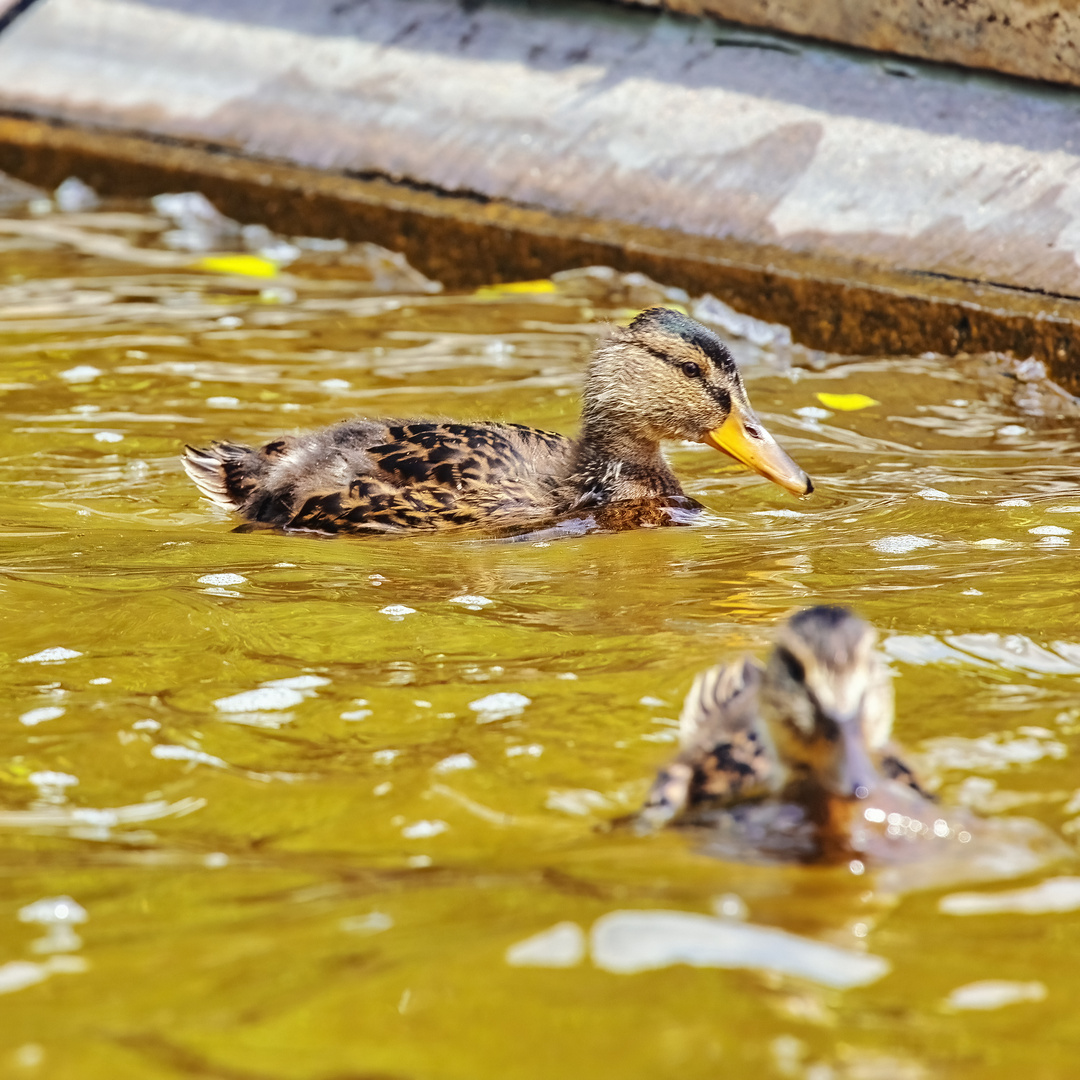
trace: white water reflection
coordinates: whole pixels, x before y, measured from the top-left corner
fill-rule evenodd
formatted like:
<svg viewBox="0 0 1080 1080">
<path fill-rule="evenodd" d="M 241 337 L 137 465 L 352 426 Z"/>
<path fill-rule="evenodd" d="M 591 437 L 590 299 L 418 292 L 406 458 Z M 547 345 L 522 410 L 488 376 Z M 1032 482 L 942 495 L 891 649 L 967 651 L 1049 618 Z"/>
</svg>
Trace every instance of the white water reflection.
<svg viewBox="0 0 1080 1080">
<path fill-rule="evenodd" d="M 342 930 L 352 933 L 371 935 L 383 932 L 394 926 L 394 921 L 392 917 L 382 912 L 373 911 L 368 914 L 343 918 L 339 924 Z"/>
<path fill-rule="evenodd" d="M 1022 634 L 967 633 L 936 637 L 932 635 L 894 635 L 884 641 L 883 649 L 893 659 L 912 664 L 952 663 L 984 667 L 994 665 L 1010 670 L 1042 675 L 1080 676 L 1080 644 L 1057 640 L 1049 647 L 1041 646 Z"/>
<path fill-rule="evenodd" d="M 80 657 L 82 653 L 78 651 L 63 647 L 52 647 L 22 658 L 17 662 L 22 663 L 34 663 L 53 664 Z"/>
<path fill-rule="evenodd" d="M 926 740 L 918 747 L 927 767 L 931 771 L 952 770 L 1002 770 L 1017 765 L 1028 765 L 1045 758 L 1060 760 L 1067 756 L 1067 747 L 1048 732 L 1035 734 L 1036 729 L 1027 728 L 1023 734 L 1008 732 L 994 732 L 973 739 L 960 736 L 944 736 Z"/>
<path fill-rule="evenodd" d="M 1022 634 L 967 634 L 946 636 L 945 641 L 956 648 L 980 658 L 993 662 L 1006 669 L 1051 675 L 1080 675 L 1080 645 L 1059 641 L 1053 643 L 1052 648 L 1042 647 Z"/>
<path fill-rule="evenodd" d="M 586 951 L 586 935 L 575 922 L 563 921 L 506 949 L 505 960 L 511 966 L 524 967 L 528 966 L 556 968 L 574 967 L 583 961 Z"/>
<path fill-rule="evenodd" d="M 870 546 L 879 552 L 891 554 L 904 554 L 922 548 L 932 546 L 935 542 L 928 538 L 911 534 L 898 535 L 882 537 L 871 541 Z"/>
<path fill-rule="evenodd" d="M 921 890 L 954 887 L 964 884 L 1015 879 L 1075 858 L 1075 850 L 1045 825 L 1034 819 L 1018 817 L 979 818 L 958 809 L 942 810 L 950 815 L 946 825 L 952 835 L 945 843 L 925 845 L 909 861 L 876 870 L 874 880 L 880 890 L 897 896 Z M 929 839 L 930 830 L 921 830 L 918 841 Z M 935 837 L 938 823 L 934 821 Z"/>
<path fill-rule="evenodd" d="M 0 810 L 0 827 L 51 828 L 75 828 L 89 826 L 106 830 L 119 826 L 143 823 L 164 818 L 185 816 L 204 807 L 207 800 L 188 796 L 171 803 L 165 800 L 153 800 L 141 803 L 109 808 L 95 808 L 66 805 L 60 806 L 43 805 L 24 810 Z M 183 748 L 156 747 L 153 749 L 187 749 Z M 155 754 L 156 758 L 173 755 Z"/>
<path fill-rule="evenodd" d="M 226 714 L 222 719 L 258 727 L 277 727 L 291 720 L 291 716 L 281 714 L 314 695 L 317 688 L 329 684 L 330 680 L 322 676 L 301 675 L 264 682 L 258 688 L 217 699 L 213 703 L 220 713 Z"/>
<path fill-rule="evenodd" d="M 67 711 L 62 707 L 54 706 L 43 706 L 27 711 L 19 716 L 19 722 L 25 726 L 35 726 L 40 723 L 59 718 Z"/>
<path fill-rule="evenodd" d="M 439 761 L 432 767 L 432 771 L 441 774 L 477 768 L 477 761 L 471 754 L 463 752 L 452 755 Z"/>
<path fill-rule="evenodd" d="M 872 954 L 845 949 L 788 932 L 735 919 L 671 910 L 621 910 L 602 915 L 593 925 L 587 940 L 592 961 L 596 967 L 614 974 L 634 974 L 683 964 L 697 968 L 751 969 L 795 977 L 835 989 L 846 989 L 871 984 L 890 972 L 890 961 Z M 586 956 L 586 936 L 578 924 L 566 920 L 510 946 L 505 953 L 506 964 L 518 967 L 568 968 L 580 964 Z"/>
<path fill-rule="evenodd" d="M 770 927 L 678 911 L 615 911 L 598 919 L 591 931 L 591 953 L 595 966 L 617 974 L 630 974 L 683 964 L 695 967 L 742 968 L 774 972 L 804 979 L 839 990 L 870 984 L 887 975 L 892 965 L 883 957 L 844 949 Z"/>
<path fill-rule="evenodd" d="M 88 917 L 85 909 L 68 895 L 41 899 L 21 908 L 18 914 L 19 922 L 39 924 L 45 931 L 45 935 L 31 943 L 31 951 L 40 954 L 52 954 L 76 951 L 83 944 L 74 927 L 85 922 Z"/>
<path fill-rule="evenodd" d="M 151 756 L 161 760 L 173 760 L 184 761 L 197 764 L 205 764 L 217 768 L 227 768 L 228 764 L 222 759 L 203 751 L 180 745 L 166 744 L 159 744 L 151 747 Z"/>
<path fill-rule="evenodd" d="M 86 971 L 89 965 L 85 959 L 79 956 L 57 954 L 40 963 L 29 961 L 13 961 L 0 965 L 0 994 L 14 992 L 42 982 L 51 975 L 61 973 L 81 973 Z"/>
<path fill-rule="evenodd" d="M 992 893 L 956 893 L 943 897 L 939 903 L 939 910 L 946 914 L 962 916 L 1007 913 L 1032 914 L 1059 913 L 1080 910 L 1080 877 L 1063 876 L 1046 880 L 1038 885 L 1028 888 Z"/>
<path fill-rule="evenodd" d="M 84 907 L 68 895 L 43 898 L 23 906 L 18 913 L 19 922 L 40 925 L 46 934 L 30 943 L 30 951 L 39 954 L 45 954 L 47 958 L 40 962 L 15 960 L 0 965 L 0 994 L 15 992 L 42 982 L 53 974 L 86 972 L 89 966 L 84 957 L 72 954 L 83 945 L 74 927 L 87 921 L 88 915 Z"/>
<path fill-rule="evenodd" d="M 983 980 L 955 988 L 948 996 L 945 1002 L 946 1008 L 952 1010 L 991 1010 L 1024 1002 L 1038 1002 L 1047 998 L 1047 989 L 1043 983 L 1036 981 L 1024 982 L 1005 980 Z"/>
<path fill-rule="evenodd" d="M 531 702 L 530 698 L 520 693 L 503 691 L 494 693 L 473 701 L 469 703 L 469 708 L 477 713 L 477 723 L 488 723 L 520 715 Z"/>
</svg>

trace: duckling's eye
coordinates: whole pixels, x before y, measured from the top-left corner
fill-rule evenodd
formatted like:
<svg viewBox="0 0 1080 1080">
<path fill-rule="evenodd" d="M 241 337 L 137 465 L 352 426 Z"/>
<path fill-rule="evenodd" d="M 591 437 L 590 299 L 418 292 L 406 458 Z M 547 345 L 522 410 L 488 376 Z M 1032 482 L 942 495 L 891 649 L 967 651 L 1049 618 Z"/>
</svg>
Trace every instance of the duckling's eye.
<svg viewBox="0 0 1080 1080">
<path fill-rule="evenodd" d="M 805 670 L 804 666 L 797 658 L 787 651 L 782 649 L 778 651 L 779 658 L 788 674 L 796 682 L 804 682 L 805 678 Z"/>
<path fill-rule="evenodd" d="M 689 378 L 696 379 L 702 377 L 702 369 L 697 363 L 691 362 L 686 362 L 681 365 L 682 372 Z"/>
</svg>

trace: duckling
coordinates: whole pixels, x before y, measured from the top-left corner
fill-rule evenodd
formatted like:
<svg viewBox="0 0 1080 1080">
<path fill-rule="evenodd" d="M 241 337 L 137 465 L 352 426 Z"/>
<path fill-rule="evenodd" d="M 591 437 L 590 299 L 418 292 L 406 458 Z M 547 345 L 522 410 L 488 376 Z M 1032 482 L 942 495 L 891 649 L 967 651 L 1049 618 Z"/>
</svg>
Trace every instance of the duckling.
<svg viewBox="0 0 1080 1080">
<path fill-rule="evenodd" d="M 749 658 L 699 674 L 685 702 L 680 721 L 681 748 L 675 760 L 659 772 L 642 812 L 612 823 L 648 830 L 672 823 L 694 833 L 700 852 L 721 859 L 760 863 L 845 864 L 853 874 L 874 870 L 876 888 L 895 893 L 1015 876 L 1075 856 L 1075 851 L 1043 823 L 1026 818 L 981 818 L 965 808 L 943 806 L 923 786 L 891 739 L 893 700 L 888 671 L 875 650 L 874 628 L 841 607 L 814 607 L 798 613 L 779 629 L 775 646 L 763 667 Z"/>
<path fill-rule="evenodd" d="M 653 828 L 678 818 L 689 823 L 706 820 L 714 810 L 763 799 L 803 809 L 806 821 L 821 828 L 844 829 L 854 806 L 893 782 L 922 799 L 929 799 L 890 739 L 894 713 L 890 675 L 875 650 L 876 631 L 845 608 L 820 606 L 802 610 L 782 626 L 765 667 L 749 659 L 707 670 L 695 679 L 680 716 L 680 752 L 673 762 L 660 771 L 640 817 Z"/>
<path fill-rule="evenodd" d="M 713 332 L 679 311 L 652 307 L 639 314 L 627 328 L 614 328 L 599 344 L 587 368 L 580 435 L 575 440 L 553 432 L 510 423 L 458 423 L 436 420 L 351 419 L 305 435 L 279 437 L 259 448 L 220 442 L 203 449 L 186 447 L 182 465 L 203 495 L 252 523 L 323 535 L 413 531 L 469 527 L 508 528 L 575 513 L 657 500 L 690 502 L 659 449 L 664 438 L 701 442 L 730 455 L 796 496 L 811 494 L 813 486 L 807 475 L 778 445 L 754 415 L 731 353 Z"/>
</svg>

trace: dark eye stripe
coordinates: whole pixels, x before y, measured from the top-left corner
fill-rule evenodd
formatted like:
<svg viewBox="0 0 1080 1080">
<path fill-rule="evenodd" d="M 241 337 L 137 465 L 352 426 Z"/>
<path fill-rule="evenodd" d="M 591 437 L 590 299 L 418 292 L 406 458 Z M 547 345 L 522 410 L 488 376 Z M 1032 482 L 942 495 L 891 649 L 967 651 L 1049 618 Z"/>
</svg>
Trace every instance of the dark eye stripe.
<svg viewBox="0 0 1080 1080">
<path fill-rule="evenodd" d="M 785 648 L 777 648 L 776 655 L 792 679 L 800 683 L 805 680 L 805 669 L 803 664 Z"/>
<path fill-rule="evenodd" d="M 708 364 L 696 364 L 701 370 L 700 377 L 704 379 L 708 391 L 723 411 L 731 411 L 731 395 L 726 389 L 712 385 L 707 381 L 708 369 Z M 690 362 L 676 360 L 659 350 L 643 344 L 639 344 L 640 348 L 647 352 L 655 358 L 683 371 L 685 365 Z M 752 438 L 760 438 L 755 428 L 750 433 Z"/>
<path fill-rule="evenodd" d="M 681 363 L 672 359 L 669 355 L 659 350 L 643 344 L 638 346 L 655 358 L 672 366 L 679 367 Z"/>
<path fill-rule="evenodd" d="M 731 408 L 731 397 L 729 392 L 722 387 L 710 386 L 709 390 L 714 399 L 724 412 L 728 412 Z"/>
</svg>

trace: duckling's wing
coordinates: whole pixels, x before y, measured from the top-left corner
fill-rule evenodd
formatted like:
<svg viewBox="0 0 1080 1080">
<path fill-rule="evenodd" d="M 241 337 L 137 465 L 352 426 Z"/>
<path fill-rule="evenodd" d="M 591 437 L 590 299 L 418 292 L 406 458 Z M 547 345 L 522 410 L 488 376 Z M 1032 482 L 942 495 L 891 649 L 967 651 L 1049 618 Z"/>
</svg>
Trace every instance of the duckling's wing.
<svg viewBox="0 0 1080 1080">
<path fill-rule="evenodd" d="M 746 658 L 734 664 L 708 670 L 699 676 L 687 697 L 680 719 L 683 746 L 678 760 L 692 765 L 694 773 L 689 793 L 690 804 L 725 805 L 759 797 L 770 792 L 778 781 L 779 769 L 772 746 L 760 719 L 758 697 L 764 671 L 755 661 Z"/>
<path fill-rule="evenodd" d="M 714 667 L 698 675 L 686 699 L 680 717 L 680 752 L 677 759 L 658 773 L 641 814 L 644 820 L 654 827 L 696 808 L 723 806 L 762 796 L 772 790 L 777 772 L 775 760 L 758 718 L 757 696 L 763 671 L 753 660 L 745 659 L 734 664 Z"/>
<path fill-rule="evenodd" d="M 679 721 L 680 746 L 685 751 L 703 744 L 708 745 L 755 724 L 757 716 L 757 694 L 761 679 L 762 670 L 756 662 L 747 657 L 732 664 L 714 666 L 698 675 L 685 699 Z"/>
<path fill-rule="evenodd" d="M 891 742 L 885 744 L 880 750 L 879 768 L 883 774 L 891 780 L 895 780 L 912 789 L 918 794 L 931 801 L 935 801 L 934 796 L 922 786 L 915 772 L 903 759 L 903 749 Z"/>
</svg>

